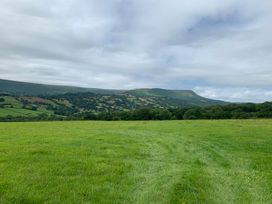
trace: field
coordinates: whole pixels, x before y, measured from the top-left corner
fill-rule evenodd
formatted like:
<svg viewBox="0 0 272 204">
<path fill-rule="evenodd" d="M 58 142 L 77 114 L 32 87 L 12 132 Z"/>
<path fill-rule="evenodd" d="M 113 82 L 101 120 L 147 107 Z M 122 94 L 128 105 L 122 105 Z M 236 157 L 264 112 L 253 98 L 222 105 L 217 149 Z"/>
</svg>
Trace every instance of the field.
<svg viewBox="0 0 272 204">
<path fill-rule="evenodd" d="M 41 108 L 37 110 L 34 111 L 34 110 L 27 109 L 23 107 L 23 104 L 14 97 L 10 96 L 6 96 L 4 97 L 0 97 L 0 99 L 4 99 L 4 102 L 0 102 L 0 117 L 14 116 L 29 117 L 37 116 L 41 114 L 52 114 L 52 111 L 47 110 L 43 108 Z M 1 107 L 2 104 L 5 107 Z M 13 107 L 10 107 L 11 106 Z"/>
<path fill-rule="evenodd" d="M 0 117 L 15 116 L 29 117 L 34 116 L 38 116 L 40 114 L 45 114 L 50 112 L 47 111 L 39 111 L 41 110 L 37 111 L 29 110 L 21 108 L 0 108 Z"/>
<path fill-rule="evenodd" d="M 148 204 L 173 203 L 185 204 L 242 203 L 246 204 L 253 203 L 267 204 L 272 202 L 272 120 L 224 120 L 220 121 L 183 121 L 123 122 L 56 122 L 12 123 L 0 123 L 0 203 L 98 203 L 131 203 Z"/>
</svg>

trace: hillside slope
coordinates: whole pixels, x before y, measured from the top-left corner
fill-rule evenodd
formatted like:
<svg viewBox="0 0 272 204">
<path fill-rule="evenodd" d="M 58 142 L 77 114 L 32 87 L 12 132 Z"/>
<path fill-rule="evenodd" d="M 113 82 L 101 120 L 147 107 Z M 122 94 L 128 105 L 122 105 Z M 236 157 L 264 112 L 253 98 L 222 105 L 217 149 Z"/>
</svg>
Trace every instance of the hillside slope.
<svg viewBox="0 0 272 204">
<path fill-rule="evenodd" d="M 131 90 L 124 93 L 129 94 L 140 97 L 146 96 L 159 97 L 164 97 L 170 99 L 174 99 L 171 101 L 175 101 L 176 103 L 183 102 L 183 104 L 198 106 L 218 105 L 222 105 L 227 104 L 226 102 L 218 100 L 214 100 L 206 98 L 203 97 L 198 95 L 194 92 L 191 90 L 169 90 L 163 89 L 156 88 L 152 89 L 139 89 Z"/>
<path fill-rule="evenodd" d="M 189 90 L 169 90 L 156 88 L 152 89 L 118 90 L 113 90 L 99 89 L 49 85 L 20 82 L 4 80 L 0 80 L 0 116 L 17 115 L 15 116 L 26 115 L 36 115 L 42 113 L 52 115 L 72 115 L 77 113 L 88 112 L 96 113 L 118 111 L 126 111 L 144 108 L 173 108 L 198 106 L 201 107 L 215 105 L 224 105 L 228 102 L 208 99 L 200 96 L 194 92 Z"/>
<path fill-rule="evenodd" d="M 23 82 L 13 81 L 0 79 L 0 93 L 7 93 L 13 95 L 21 95 L 38 96 L 47 96 L 60 95 L 70 93 L 84 93 L 88 92 L 101 95 L 121 95 L 127 97 L 131 96 L 138 97 L 148 97 L 157 98 L 158 101 L 161 101 L 163 97 L 169 105 L 170 104 L 174 106 L 202 106 L 217 105 L 227 104 L 224 101 L 214 100 L 202 97 L 198 95 L 194 92 L 190 90 L 169 90 L 156 88 L 148 89 L 121 90 L 117 90 L 90 88 L 86 88 L 67 86 L 51 85 L 39 84 Z"/>
<path fill-rule="evenodd" d="M 207 106 L 206 102 L 202 101 L 203 102 L 198 101 L 194 102 L 175 98 L 162 97 L 158 96 L 137 96 L 128 94 L 104 95 L 86 92 L 87 93 L 69 93 L 60 95 L 46 96 L 32 96 L 10 95 L 0 94 L 0 116 L 15 115 L 18 116 L 25 111 L 22 110 L 27 110 L 27 113 L 39 113 L 43 112 L 48 114 L 63 115 L 70 115 L 70 114 L 86 112 L 86 111 L 96 113 L 104 112 L 121 111 L 126 111 L 139 109 L 144 108 L 166 108 L 189 107 L 196 106 L 199 104 L 198 106 Z"/>
<path fill-rule="evenodd" d="M 21 95 L 55 95 L 69 93 L 89 92 L 101 94 L 116 94 L 121 92 L 122 91 L 114 90 L 99 89 L 93 88 L 85 88 L 69 86 L 51 85 L 40 84 L 24 82 L 13 81 L 0 79 L 0 93 L 7 93 Z"/>
</svg>

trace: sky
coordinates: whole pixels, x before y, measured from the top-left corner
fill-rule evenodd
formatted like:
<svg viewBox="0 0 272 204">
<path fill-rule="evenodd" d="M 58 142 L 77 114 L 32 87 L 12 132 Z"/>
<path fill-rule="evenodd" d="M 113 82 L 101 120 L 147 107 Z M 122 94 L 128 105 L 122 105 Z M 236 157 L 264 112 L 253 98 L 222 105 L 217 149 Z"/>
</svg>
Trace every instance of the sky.
<svg viewBox="0 0 272 204">
<path fill-rule="evenodd" d="M 190 89 L 205 97 L 238 102 L 257 102 L 272 101 L 272 0 L 117 0 L 0 0 L 0 78 L 14 80 L 39 83 L 116 89 L 151 88 L 180 89 Z"/>
</svg>

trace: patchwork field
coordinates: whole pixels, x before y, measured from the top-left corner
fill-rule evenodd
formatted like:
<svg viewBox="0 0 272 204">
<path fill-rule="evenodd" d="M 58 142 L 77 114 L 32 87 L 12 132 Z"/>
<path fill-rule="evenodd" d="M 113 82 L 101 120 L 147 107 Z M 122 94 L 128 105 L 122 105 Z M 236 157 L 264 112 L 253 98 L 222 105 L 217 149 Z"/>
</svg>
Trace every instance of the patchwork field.
<svg viewBox="0 0 272 204">
<path fill-rule="evenodd" d="M 50 112 L 46 111 L 37 111 L 29 110 L 21 108 L 0 108 L 0 117 L 15 116 L 29 117 L 34 116 L 38 116 L 40 114 L 47 114 Z"/>
<path fill-rule="evenodd" d="M 45 122 L 23 123 L 0 123 L 0 203 L 119 203 L 137 203 L 141 204 L 158 203 L 194 203 L 198 204 L 203 203 L 211 204 L 216 203 L 250 203 L 271 204 L 272 197 L 272 120 L 231 120 L 227 121 L 191 121 L 113 122 Z"/>
</svg>

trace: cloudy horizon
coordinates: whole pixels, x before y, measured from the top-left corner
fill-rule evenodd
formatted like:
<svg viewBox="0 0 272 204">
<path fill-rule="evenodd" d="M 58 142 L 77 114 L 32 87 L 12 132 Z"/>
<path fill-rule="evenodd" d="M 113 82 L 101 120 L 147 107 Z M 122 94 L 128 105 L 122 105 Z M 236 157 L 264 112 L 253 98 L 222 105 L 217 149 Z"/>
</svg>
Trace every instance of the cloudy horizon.
<svg viewBox="0 0 272 204">
<path fill-rule="evenodd" d="M 179 89 L 190 89 L 201 95 L 209 98 L 240 102 L 257 102 L 272 101 L 272 41 L 271 37 L 272 31 L 271 23 L 272 19 L 272 2 L 252 0 L 193 0 L 189 1 L 181 0 L 71 0 L 46 1 L 36 0 L 0 0 L 0 26 L 1 30 L 0 41 L 0 78 L 4 79 L 49 84 L 115 89 L 152 88 Z"/>
</svg>

